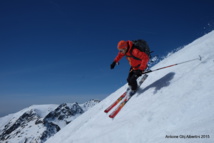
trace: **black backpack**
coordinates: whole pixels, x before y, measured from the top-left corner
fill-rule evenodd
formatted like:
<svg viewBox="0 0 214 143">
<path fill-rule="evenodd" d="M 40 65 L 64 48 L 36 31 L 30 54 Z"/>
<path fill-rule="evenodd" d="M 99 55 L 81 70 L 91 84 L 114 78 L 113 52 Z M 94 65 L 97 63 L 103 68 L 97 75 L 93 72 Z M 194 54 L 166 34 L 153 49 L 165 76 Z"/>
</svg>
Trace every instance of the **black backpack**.
<svg viewBox="0 0 214 143">
<path fill-rule="evenodd" d="M 151 52 L 149 46 L 145 40 L 141 39 L 137 40 L 132 40 L 133 44 L 131 51 L 132 54 L 132 50 L 135 48 L 136 48 L 141 51 L 146 53 L 149 57 L 150 59 L 151 57 Z"/>
</svg>

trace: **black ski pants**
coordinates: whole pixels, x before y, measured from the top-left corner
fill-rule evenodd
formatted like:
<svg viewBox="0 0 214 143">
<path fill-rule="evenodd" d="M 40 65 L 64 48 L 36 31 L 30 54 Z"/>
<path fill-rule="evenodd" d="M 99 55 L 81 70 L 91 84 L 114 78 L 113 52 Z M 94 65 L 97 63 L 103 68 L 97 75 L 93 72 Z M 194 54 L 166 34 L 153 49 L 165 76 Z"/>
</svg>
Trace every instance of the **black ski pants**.
<svg viewBox="0 0 214 143">
<path fill-rule="evenodd" d="M 137 90 L 138 86 L 137 82 L 137 78 L 140 77 L 134 73 L 134 69 L 133 71 L 131 67 L 129 73 L 127 80 L 128 84 L 131 88 L 131 90 Z"/>
</svg>

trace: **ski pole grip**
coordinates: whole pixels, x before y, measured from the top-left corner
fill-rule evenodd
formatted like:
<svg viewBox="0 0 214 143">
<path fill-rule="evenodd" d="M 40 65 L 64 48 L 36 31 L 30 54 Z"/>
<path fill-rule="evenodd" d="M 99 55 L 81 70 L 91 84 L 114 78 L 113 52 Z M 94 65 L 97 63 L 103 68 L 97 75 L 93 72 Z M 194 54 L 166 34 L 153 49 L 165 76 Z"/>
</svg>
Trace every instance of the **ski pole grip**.
<svg viewBox="0 0 214 143">
<path fill-rule="evenodd" d="M 152 70 L 149 70 L 147 71 L 141 73 L 144 74 L 152 72 Z"/>
</svg>

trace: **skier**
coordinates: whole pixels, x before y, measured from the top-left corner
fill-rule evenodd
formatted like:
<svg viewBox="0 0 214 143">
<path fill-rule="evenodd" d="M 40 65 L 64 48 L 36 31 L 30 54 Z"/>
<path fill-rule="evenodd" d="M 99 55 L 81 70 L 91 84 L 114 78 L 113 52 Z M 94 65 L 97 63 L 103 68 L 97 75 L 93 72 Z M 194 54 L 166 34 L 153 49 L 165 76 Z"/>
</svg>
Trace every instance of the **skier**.
<svg viewBox="0 0 214 143">
<path fill-rule="evenodd" d="M 131 88 L 130 95 L 136 94 L 135 93 L 137 90 L 138 89 L 137 78 L 141 76 L 143 71 L 147 68 L 147 65 L 149 61 L 149 55 L 145 52 L 144 52 L 138 48 L 135 48 L 138 46 L 135 46 L 134 42 L 129 40 L 127 41 L 122 40 L 118 42 L 117 48 L 119 51 L 118 55 L 116 57 L 110 66 L 111 69 L 114 69 L 115 66 L 125 55 L 127 59 L 128 60 L 131 67 L 130 68 L 127 80 L 128 84 Z"/>
</svg>

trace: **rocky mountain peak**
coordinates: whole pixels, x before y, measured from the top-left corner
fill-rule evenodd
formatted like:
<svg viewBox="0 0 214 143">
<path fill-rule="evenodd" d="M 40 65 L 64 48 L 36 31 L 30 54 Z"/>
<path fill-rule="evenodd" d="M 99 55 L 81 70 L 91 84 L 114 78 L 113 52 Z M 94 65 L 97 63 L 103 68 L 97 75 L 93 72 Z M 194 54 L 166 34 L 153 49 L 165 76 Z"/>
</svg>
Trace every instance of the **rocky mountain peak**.
<svg viewBox="0 0 214 143">
<path fill-rule="evenodd" d="M 83 113 L 87 111 L 90 108 L 99 103 L 100 102 L 95 100 L 91 100 L 87 102 L 82 104 L 78 104 L 77 102 L 73 103 L 64 103 L 57 106 L 46 108 L 42 107 L 42 105 L 32 106 L 22 110 L 14 114 L 10 115 L 10 118 L 6 117 L 4 117 L 0 120 L 4 120 L 4 125 L 0 123 L 0 142 L 11 143 L 23 142 L 24 143 L 44 143 L 45 141 L 56 133 Z"/>
</svg>

